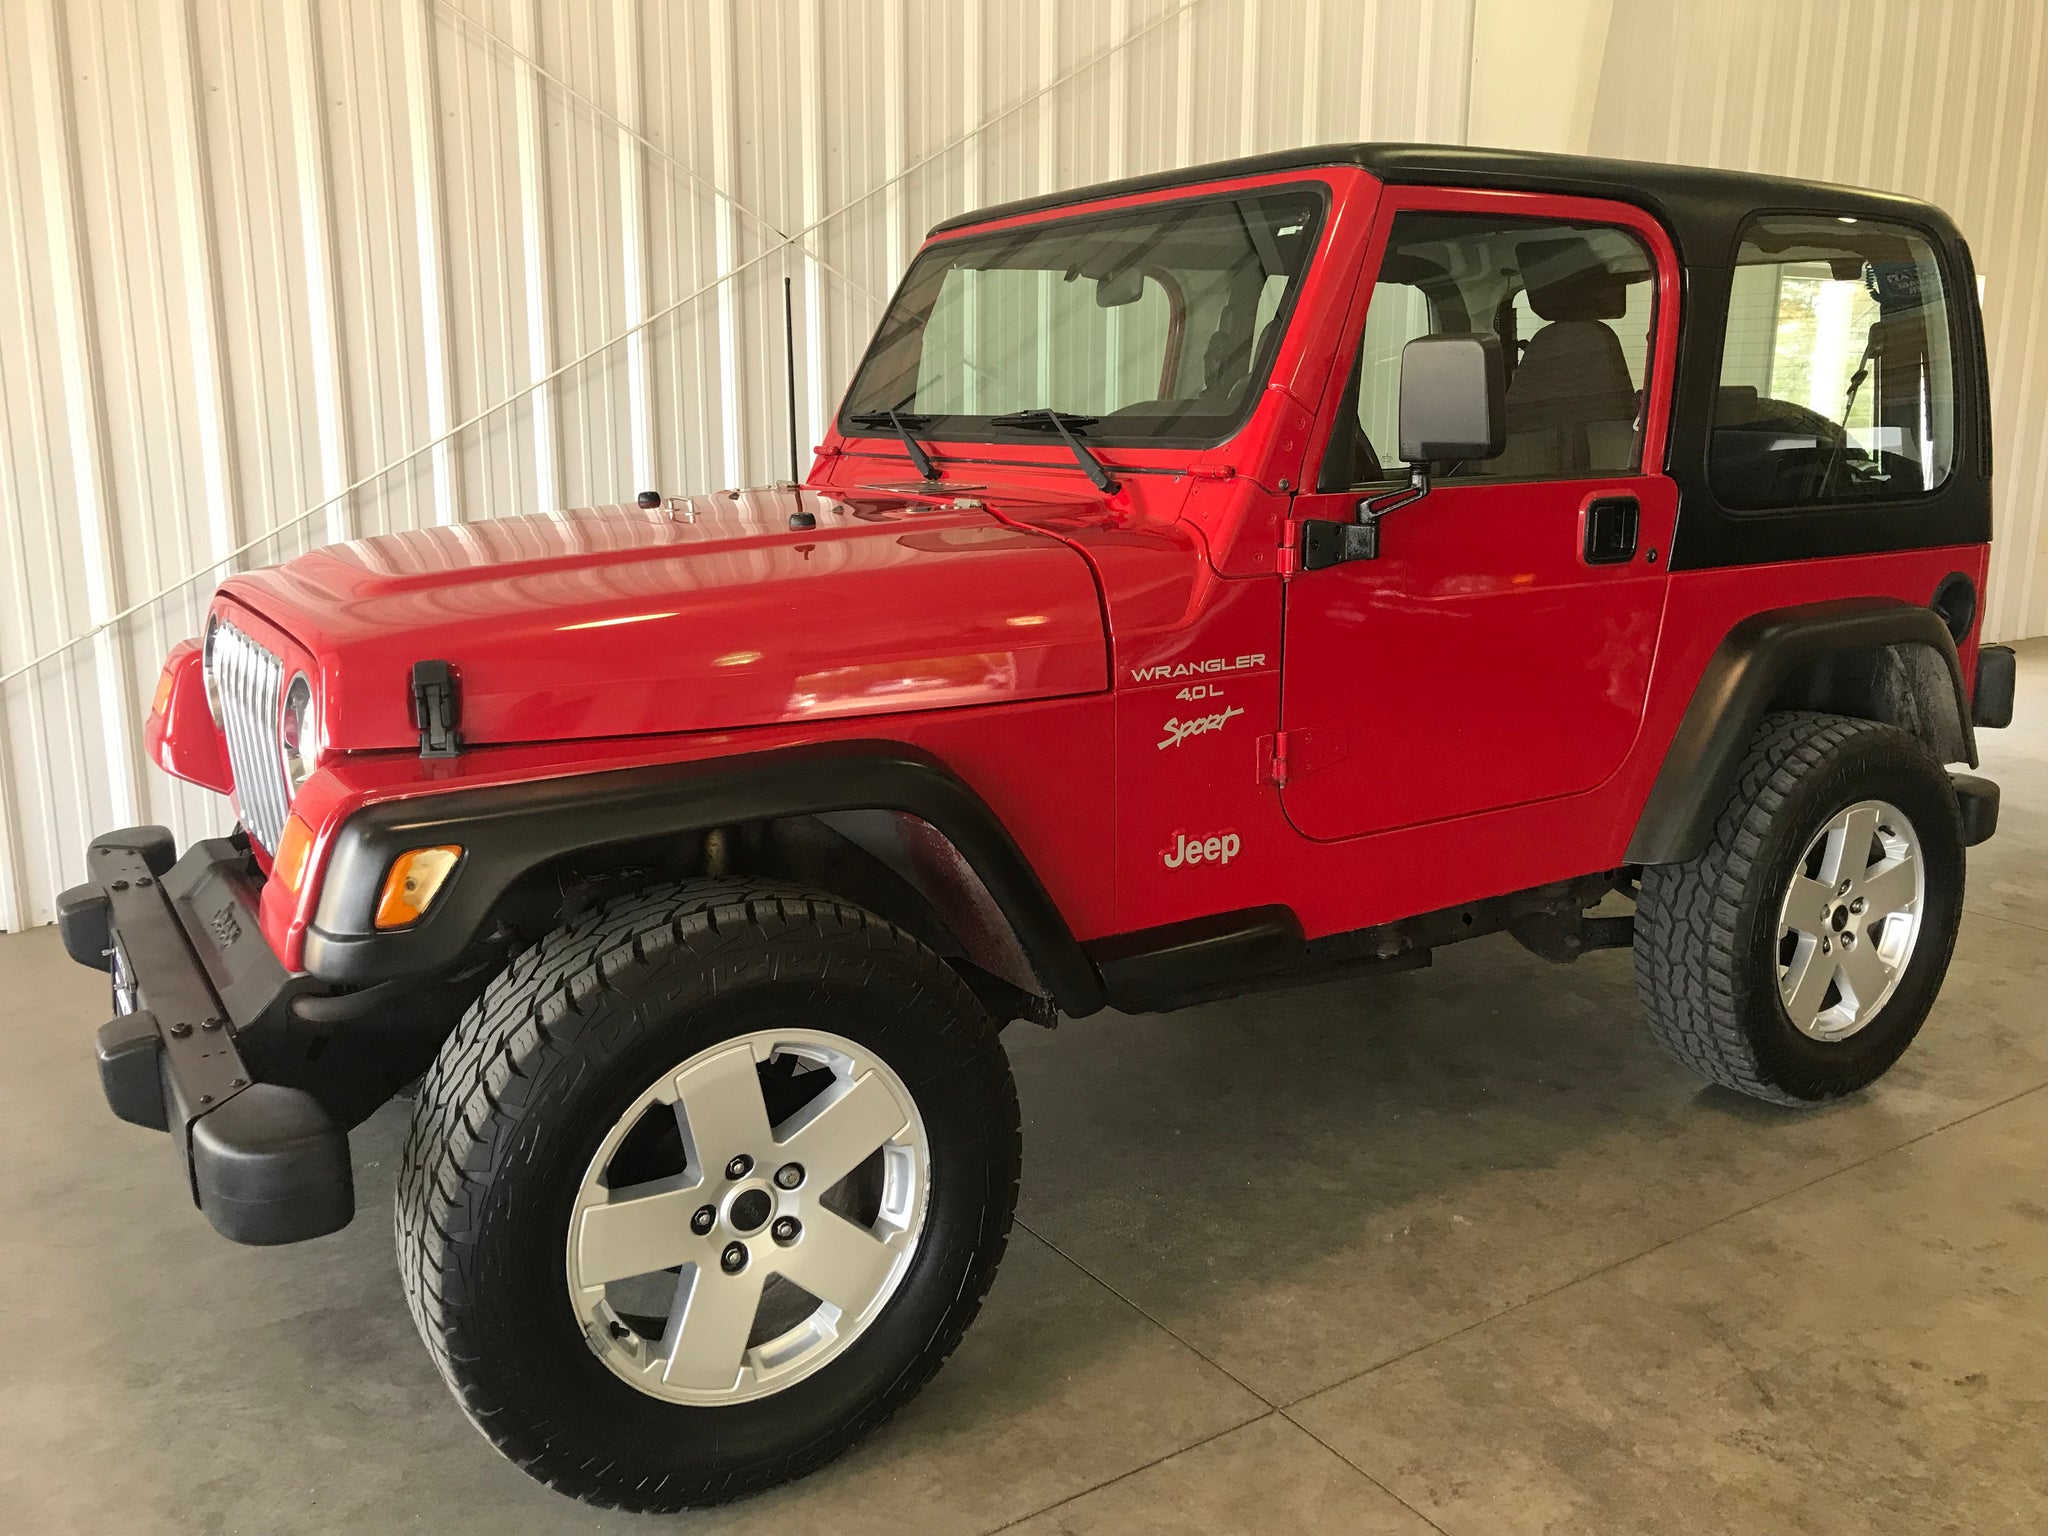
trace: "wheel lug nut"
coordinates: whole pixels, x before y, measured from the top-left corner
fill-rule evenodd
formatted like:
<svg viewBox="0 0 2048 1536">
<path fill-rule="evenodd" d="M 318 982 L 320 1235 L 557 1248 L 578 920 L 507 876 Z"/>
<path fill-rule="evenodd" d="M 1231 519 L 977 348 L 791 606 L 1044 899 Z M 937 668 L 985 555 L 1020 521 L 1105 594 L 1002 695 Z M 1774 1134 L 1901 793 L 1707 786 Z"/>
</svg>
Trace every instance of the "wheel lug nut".
<svg viewBox="0 0 2048 1536">
<path fill-rule="evenodd" d="M 1850 903 L 1850 913 L 1860 915 L 1866 910 L 1866 902 L 1864 898 L 1858 897 Z"/>
<path fill-rule="evenodd" d="M 737 1180 L 746 1177 L 753 1168 L 753 1160 L 749 1156 L 742 1154 L 734 1157 L 726 1166 L 726 1175 L 728 1179 Z"/>
<path fill-rule="evenodd" d="M 1830 939 L 1824 936 L 1821 940 L 1820 947 L 1822 953 L 1826 954 L 1831 952 L 1831 944 Z"/>
<path fill-rule="evenodd" d="M 1847 879 L 1843 879 L 1839 883 L 1837 887 L 1838 894 L 1847 894 L 1851 887 L 1851 881 Z"/>
<path fill-rule="evenodd" d="M 771 1230 L 774 1241 L 785 1245 L 792 1242 L 800 1235 L 801 1229 L 799 1221 L 790 1215 L 778 1218 L 773 1224 Z"/>
<path fill-rule="evenodd" d="M 745 1268 L 748 1262 L 748 1251 L 743 1243 L 733 1242 L 727 1245 L 721 1255 L 721 1267 L 726 1274 L 737 1274 Z"/>
<path fill-rule="evenodd" d="M 690 1222 L 691 1230 L 698 1235 L 702 1235 L 710 1231 L 715 1222 L 716 1214 L 714 1206 L 704 1205 L 694 1212 Z"/>
<path fill-rule="evenodd" d="M 800 1164 L 791 1163 L 779 1168 L 774 1177 L 776 1185 L 785 1190 L 794 1190 L 803 1182 L 804 1170 Z"/>
</svg>

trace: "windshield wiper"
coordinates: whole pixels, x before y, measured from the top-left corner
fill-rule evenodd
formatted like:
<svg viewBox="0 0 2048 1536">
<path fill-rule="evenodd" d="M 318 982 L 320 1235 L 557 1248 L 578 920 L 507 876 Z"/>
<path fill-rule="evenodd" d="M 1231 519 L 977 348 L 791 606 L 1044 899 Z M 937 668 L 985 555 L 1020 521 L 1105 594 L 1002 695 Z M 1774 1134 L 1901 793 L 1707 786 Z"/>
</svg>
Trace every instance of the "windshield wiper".
<svg viewBox="0 0 2048 1536">
<path fill-rule="evenodd" d="M 859 426 L 888 427 L 894 430 L 904 444 L 919 475 L 925 482 L 937 482 L 941 477 L 931 457 L 912 435 L 909 424 L 926 425 L 931 418 L 922 414 L 901 415 L 893 407 L 850 414 L 847 419 Z"/>
<path fill-rule="evenodd" d="M 1119 484 L 1102 463 L 1075 435 L 1076 430 L 1084 431 L 1097 421 L 1096 417 L 1065 412 L 1050 408 L 1035 408 L 990 417 L 990 426 L 1055 431 L 1064 441 L 1093 484 L 1105 494 L 1115 494 Z"/>
</svg>

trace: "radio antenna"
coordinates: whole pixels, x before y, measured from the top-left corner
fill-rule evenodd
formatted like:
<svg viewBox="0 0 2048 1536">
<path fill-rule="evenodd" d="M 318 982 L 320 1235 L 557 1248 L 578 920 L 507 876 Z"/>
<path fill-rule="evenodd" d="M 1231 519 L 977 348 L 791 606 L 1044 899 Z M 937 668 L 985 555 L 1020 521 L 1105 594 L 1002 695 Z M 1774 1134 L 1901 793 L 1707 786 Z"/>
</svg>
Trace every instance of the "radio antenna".
<svg viewBox="0 0 2048 1536">
<path fill-rule="evenodd" d="M 784 276 L 784 306 L 787 394 L 788 443 L 791 483 L 801 485 L 802 479 L 798 466 L 797 405 L 797 391 L 791 278 Z"/>
</svg>

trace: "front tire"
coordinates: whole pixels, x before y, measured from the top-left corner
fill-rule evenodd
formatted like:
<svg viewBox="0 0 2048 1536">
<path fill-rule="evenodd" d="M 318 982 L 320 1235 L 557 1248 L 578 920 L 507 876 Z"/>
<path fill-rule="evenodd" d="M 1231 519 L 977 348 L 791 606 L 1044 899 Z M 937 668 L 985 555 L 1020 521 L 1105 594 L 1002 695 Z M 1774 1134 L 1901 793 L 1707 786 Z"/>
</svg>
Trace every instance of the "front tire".
<svg viewBox="0 0 2048 1536">
<path fill-rule="evenodd" d="M 1918 738 L 1888 724 L 1824 714 L 1784 713 L 1764 720 L 1704 851 L 1684 863 L 1648 867 L 1643 871 L 1634 942 L 1637 989 L 1656 1038 L 1674 1058 L 1704 1078 L 1749 1096 L 1785 1105 L 1811 1105 L 1855 1092 L 1879 1077 L 1903 1054 L 1926 1018 L 1946 972 L 1963 909 L 1964 859 L 1960 813 L 1945 770 Z"/>
<path fill-rule="evenodd" d="M 400 1171 L 396 1221 L 400 1267 L 413 1317 L 445 1379 L 479 1430 L 530 1475 L 587 1502 L 654 1512 L 719 1502 L 810 1472 L 890 1416 L 939 1368 L 981 1305 L 1006 1242 L 1020 1170 L 1019 1107 L 993 1022 L 945 962 L 881 918 L 823 895 L 756 883 L 705 880 L 658 888 L 612 904 L 546 937 L 495 980 L 444 1047 L 422 1084 Z"/>
</svg>

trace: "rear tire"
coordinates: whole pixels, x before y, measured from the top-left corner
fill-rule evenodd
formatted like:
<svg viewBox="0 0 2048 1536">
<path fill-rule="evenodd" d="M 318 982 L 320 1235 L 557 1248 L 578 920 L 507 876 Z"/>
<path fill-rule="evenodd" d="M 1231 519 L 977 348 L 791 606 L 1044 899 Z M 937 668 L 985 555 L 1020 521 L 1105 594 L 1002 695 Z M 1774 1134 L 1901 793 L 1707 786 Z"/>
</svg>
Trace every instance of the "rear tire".
<svg viewBox="0 0 2048 1536">
<path fill-rule="evenodd" d="M 819 894 L 755 882 L 703 880 L 658 888 L 613 903 L 549 935 L 497 977 L 448 1041 L 422 1082 L 399 1174 L 395 1237 L 408 1303 L 423 1338 L 464 1411 L 499 1450 L 538 1480 L 593 1504 L 657 1512 L 715 1503 L 809 1473 L 885 1420 L 938 1370 L 980 1307 L 1007 1241 L 1020 1169 L 1019 1106 L 994 1024 L 951 968 L 907 934 L 868 912 Z M 882 1082 L 881 1111 L 857 1116 L 876 1149 L 842 1178 L 815 1135 L 809 1180 L 789 1149 L 854 1095 Z M 761 1296 L 723 1336 L 739 1353 L 736 1379 L 718 1354 L 692 1378 L 681 1341 L 747 1283 Z M 642 1201 L 631 1243 L 592 1246 L 592 1204 L 609 1220 L 626 1200 Z M 596 1251 L 649 1269 L 620 1283 L 655 1301 L 614 1306 Z M 812 1332 L 770 1321 L 769 1285 L 786 1304 L 796 1263 L 808 1251 L 815 1265 L 792 1299 Z M 850 1251 L 870 1300 L 841 1309 L 817 1298 L 845 1283 L 839 1256 Z M 816 1042 L 817 1061 L 778 1054 L 783 1041 Z M 851 1211 L 864 1180 L 877 1190 L 874 1206 Z M 753 1118 L 736 1131 L 727 1109 L 745 1101 Z M 890 1237 L 899 1253 L 870 1269 Z M 737 1272 L 720 1261 L 743 1247 Z M 723 1076 L 691 1076 L 706 1061 Z"/>
<path fill-rule="evenodd" d="M 1688 862 L 1646 867 L 1641 881 L 1634 952 L 1637 989 L 1656 1038 L 1673 1057 L 1705 1079 L 1746 1095 L 1784 1105 L 1811 1105 L 1857 1091 L 1884 1073 L 1912 1042 L 1933 1004 L 1949 963 L 1962 910 L 1964 867 L 1961 819 L 1947 773 L 1918 738 L 1885 723 L 1823 714 L 1783 713 L 1764 720 L 1704 851 Z"/>
</svg>

